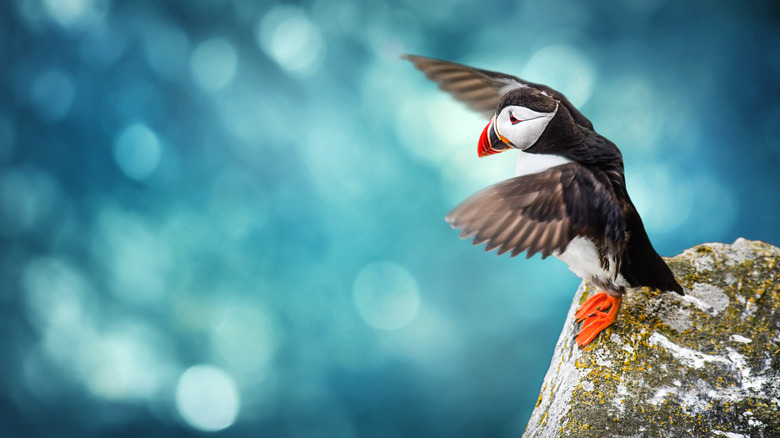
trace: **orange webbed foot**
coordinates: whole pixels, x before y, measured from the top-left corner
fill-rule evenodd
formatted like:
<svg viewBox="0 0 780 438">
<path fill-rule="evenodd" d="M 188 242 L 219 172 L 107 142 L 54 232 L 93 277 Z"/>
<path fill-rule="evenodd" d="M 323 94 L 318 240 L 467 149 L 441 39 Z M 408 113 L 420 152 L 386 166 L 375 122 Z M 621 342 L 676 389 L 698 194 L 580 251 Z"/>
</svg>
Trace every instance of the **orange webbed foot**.
<svg viewBox="0 0 780 438">
<path fill-rule="evenodd" d="M 603 306 L 601 305 L 607 302 L 607 295 L 604 291 L 589 298 L 580 308 L 575 315 L 575 322 L 579 323 L 583 320 L 588 316 L 592 314 L 597 310 L 601 310 Z"/>
<path fill-rule="evenodd" d="M 579 348 L 582 348 L 588 344 L 602 331 L 610 325 L 616 320 L 619 308 L 622 301 L 622 297 L 616 297 L 604 292 L 602 292 L 589 298 L 577 312 L 575 315 L 576 322 L 582 321 L 583 324 L 576 338 Z"/>
</svg>

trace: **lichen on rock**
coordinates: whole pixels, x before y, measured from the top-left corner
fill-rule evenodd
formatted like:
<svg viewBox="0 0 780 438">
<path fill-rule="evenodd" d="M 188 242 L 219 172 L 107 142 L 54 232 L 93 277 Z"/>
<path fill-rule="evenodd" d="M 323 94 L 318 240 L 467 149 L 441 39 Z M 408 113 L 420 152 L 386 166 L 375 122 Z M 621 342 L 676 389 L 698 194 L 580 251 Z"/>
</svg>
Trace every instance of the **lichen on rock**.
<svg viewBox="0 0 780 438">
<path fill-rule="evenodd" d="M 583 282 L 577 291 L 524 437 L 681 437 L 685 436 L 780 437 L 780 283 L 780 249 L 768 244 L 739 238 L 731 245 L 716 243 L 700 245 L 666 260 L 687 293 L 683 296 L 644 288 L 630 291 L 624 298 L 618 320 L 582 351 L 576 347 L 574 313 L 585 299 L 598 291 Z"/>
</svg>

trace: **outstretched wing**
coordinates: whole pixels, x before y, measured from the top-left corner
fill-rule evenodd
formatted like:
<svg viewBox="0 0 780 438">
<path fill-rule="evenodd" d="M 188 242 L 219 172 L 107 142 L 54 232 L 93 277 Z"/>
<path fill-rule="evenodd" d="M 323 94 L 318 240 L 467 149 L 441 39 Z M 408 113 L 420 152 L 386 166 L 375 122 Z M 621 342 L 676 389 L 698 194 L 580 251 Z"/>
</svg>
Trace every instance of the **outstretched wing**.
<svg viewBox="0 0 780 438">
<path fill-rule="evenodd" d="M 474 237 L 474 245 L 486 243 L 486 252 L 499 247 L 498 255 L 511 251 L 511 257 L 527 250 L 527 258 L 541 251 L 543 259 L 555 252 L 562 253 L 571 240 L 578 236 L 587 236 L 613 253 L 617 252 L 616 242 L 624 242 L 626 225 L 615 195 L 606 185 L 600 182 L 590 170 L 577 163 L 569 163 L 554 167 L 540 173 L 516 177 L 486 188 L 469 198 L 449 213 L 445 219 L 455 228 L 462 230 L 461 238 Z"/>
<path fill-rule="evenodd" d="M 523 87 L 531 87 L 539 90 L 556 99 L 568 109 L 577 123 L 586 128 L 593 129 L 592 123 L 577 110 L 563 94 L 547 86 L 526 81 L 511 75 L 475 68 L 460 64 L 442 60 L 414 55 L 405 55 L 401 58 L 411 61 L 416 68 L 424 73 L 426 77 L 438 84 L 439 88 L 450 93 L 458 100 L 466 103 L 469 108 L 481 113 L 487 118 L 491 118 L 496 110 L 502 96 L 512 89 Z"/>
</svg>

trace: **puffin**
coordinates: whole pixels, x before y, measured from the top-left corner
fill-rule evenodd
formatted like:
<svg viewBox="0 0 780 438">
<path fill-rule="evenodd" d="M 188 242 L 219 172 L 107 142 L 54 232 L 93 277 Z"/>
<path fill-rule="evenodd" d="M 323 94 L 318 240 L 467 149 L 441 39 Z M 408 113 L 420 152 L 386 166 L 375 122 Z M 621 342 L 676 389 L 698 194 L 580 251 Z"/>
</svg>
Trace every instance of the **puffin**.
<svg viewBox="0 0 780 438">
<path fill-rule="evenodd" d="M 472 67 L 448 61 L 414 55 L 401 55 L 439 87 L 489 120 L 478 141 L 477 156 L 482 157 L 515 149 L 519 153 L 514 177 L 485 188 L 458 205 L 445 218 L 463 239 L 473 237 L 473 245 L 485 244 L 485 251 L 497 250 L 498 256 L 508 252 L 513 257 L 525 251 L 527 259 L 540 252 L 543 259 L 551 255 L 564 262 L 574 274 L 600 289 L 575 312 L 575 324 L 582 324 L 575 339 L 579 348 L 585 347 L 617 319 L 623 295 L 631 288 L 646 287 L 683 294 L 683 289 L 667 265 L 652 246 L 639 214 L 627 193 L 622 155 L 616 145 L 595 131 L 592 123 L 561 93 L 545 85 L 530 82 L 511 75 Z"/>
</svg>

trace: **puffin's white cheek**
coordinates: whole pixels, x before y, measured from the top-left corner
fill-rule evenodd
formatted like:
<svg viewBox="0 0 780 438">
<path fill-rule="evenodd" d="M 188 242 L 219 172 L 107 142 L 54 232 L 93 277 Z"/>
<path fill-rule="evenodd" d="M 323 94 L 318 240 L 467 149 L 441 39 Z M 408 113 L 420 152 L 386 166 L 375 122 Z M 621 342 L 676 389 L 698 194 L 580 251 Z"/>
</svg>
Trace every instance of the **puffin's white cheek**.
<svg viewBox="0 0 780 438">
<path fill-rule="evenodd" d="M 535 144 L 544 131 L 552 117 L 545 116 L 534 119 L 522 121 L 512 126 L 511 132 L 509 132 L 510 136 L 507 137 L 512 143 L 520 149 L 523 150 L 528 148 Z"/>
</svg>

